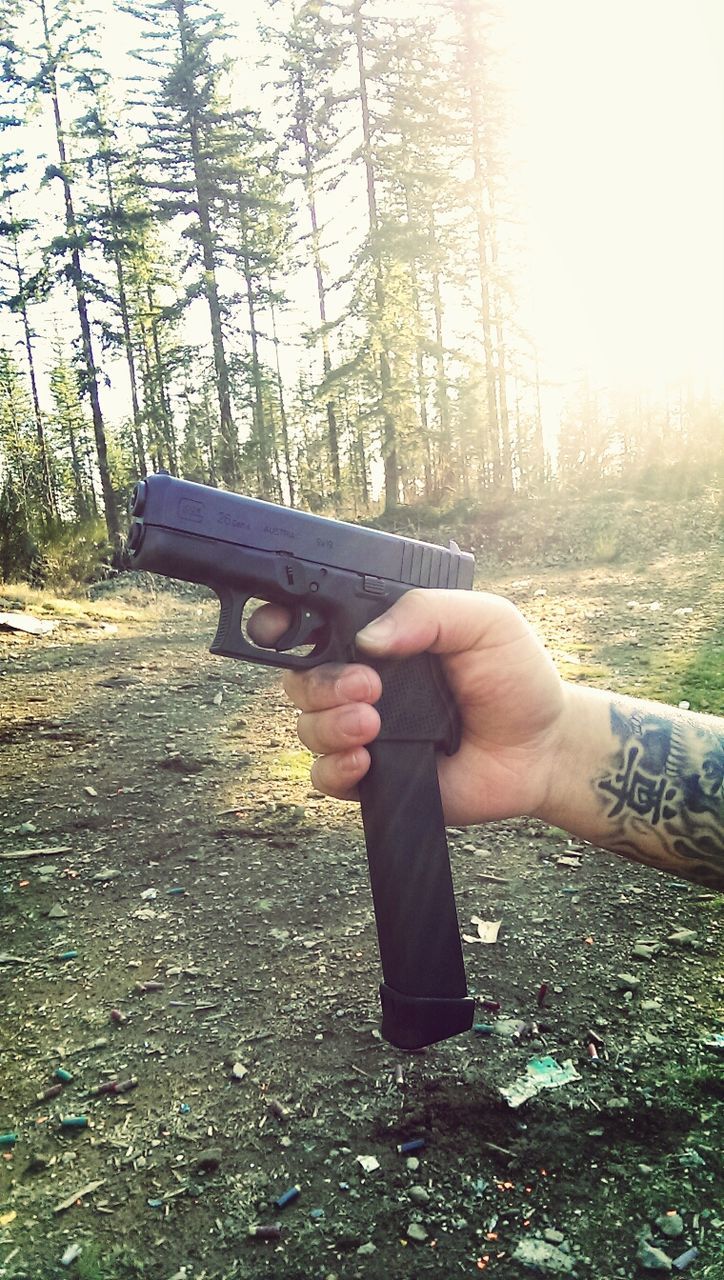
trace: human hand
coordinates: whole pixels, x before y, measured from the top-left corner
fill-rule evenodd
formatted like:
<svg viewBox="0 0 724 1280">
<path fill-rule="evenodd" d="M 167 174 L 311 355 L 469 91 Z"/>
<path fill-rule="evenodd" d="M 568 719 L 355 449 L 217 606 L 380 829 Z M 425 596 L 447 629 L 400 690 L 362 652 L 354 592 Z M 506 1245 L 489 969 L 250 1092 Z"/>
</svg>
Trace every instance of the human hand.
<svg viewBox="0 0 724 1280">
<path fill-rule="evenodd" d="M 540 640 L 513 604 L 502 597 L 485 593 L 420 589 L 407 592 L 393 607 L 357 635 L 357 648 L 372 659 L 409 656 L 427 650 L 440 655 L 462 720 L 461 744 L 454 756 L 439 755 L 438 772 L 446 823 L 467 824 L 520 814 L 534 814 L 543 809 L 552 783 L 567 692 Z M 302 672 L 285 672 L 284 685 L 289 698 L 300 711 L 297 728 L 300 739 L 317 757 L 312 768 L 312 781 L 319 790 L 338 799 L 356 799 L 356 786 L 371 763 L 367 746 L 379 733 L 380 719 L 374 705 L 381 695 L 381 679 L 373 667 L 357 663 L 346 665 L 328 664 Z M 255 643 L 268 645 L 288 627 L 288 614 L 276 605 L 264 605 L 254 614 L 249 627 Z"/>
</svg>

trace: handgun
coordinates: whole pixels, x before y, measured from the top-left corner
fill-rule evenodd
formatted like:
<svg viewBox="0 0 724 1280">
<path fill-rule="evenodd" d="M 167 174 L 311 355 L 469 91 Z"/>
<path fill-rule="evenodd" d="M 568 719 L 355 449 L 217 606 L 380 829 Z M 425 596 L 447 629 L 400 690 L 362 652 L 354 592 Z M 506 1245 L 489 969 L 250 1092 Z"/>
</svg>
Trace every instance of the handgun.
<svg viewBox="0 0 724 1280">
<path fill-rule="evenodd" d="M 356 651 L 355 634 L 412 588 L 471 589 L 474 558 L 452 543 L 446 548 L 398 535 L 348 523 L 157 473 L 137 482 L 132 495 L 128 553 L 131 567 L 206 586 L 217 594 L 221 608 L 211 653 L 299 671 L 324 663 L 361 661 L 378 669 L 382 683 L 379 736 L 368 746 L 372 764 L 359 789 L 383 980 L 380 986 L 383 1038 L 401 1049 L 418 1049 L 470 1029 L 475 1002 L 468 994 L 437 770 L 437 752 L 455 753 L 460 741 L 460 717 L 438 657 L 427 652 L 404 659 L 372 660 Z M 245 608 L 255 599 L 286 607 L 290 624 L 271 649 L 254 644 L 246 629 Z"/>
</svg>

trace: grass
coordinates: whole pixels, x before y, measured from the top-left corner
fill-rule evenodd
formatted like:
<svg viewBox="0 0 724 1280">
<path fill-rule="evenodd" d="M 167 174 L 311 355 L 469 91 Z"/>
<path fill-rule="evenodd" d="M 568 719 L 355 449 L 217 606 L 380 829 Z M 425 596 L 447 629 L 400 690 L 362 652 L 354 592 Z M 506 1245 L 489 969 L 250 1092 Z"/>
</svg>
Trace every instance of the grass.
<svg viewBox="0 0 724 1280">
<path fill-rule="evenodd" d="M 693 654 L 690 648 L 665 648 L 660 651 L 653 651 L 650 656 L 650 670 L 647 674 L 644 695 L 676 705 L 683 700 L 690 702 L 692 709 L 720 715 L 724 713 L 724 634 L 705 641 Z"/>
<path fill-rule="evenodd" d="M 308 782 L 310 768 L 313 758 L 312 754 L 304 748 L 293 750 L 282 750 L 274 758 L 273 776 L 275 780 L 286 782 Z"/>
<path fill-rule="evenodd" d="M 99 622 L 138 622 L 176 616 L 180 610 L 196 612 L 200 601 L 183 599 L 170 592 L 164 592 L 154 597 L 147 592 L 128 587 L 120 596 L 110 595 L 91 600 L 80 594 L 59 597 L 50 591 L 35 588 L 23 583 L 12 583 L 0 587 L 0 612 L 23 611 L 40 618 L 61 621 L 69 621 L 81 626 Z"/>
<path fill-rule="evenodd" d="M 73 1266 L 77 1280 L 141 1280 L 146 1274 L 145 1265 L 124 1245 L 116 1246 L 109 1251 L 92 1242 L 84 1243 L 82 1252 Z"/>
</svg>

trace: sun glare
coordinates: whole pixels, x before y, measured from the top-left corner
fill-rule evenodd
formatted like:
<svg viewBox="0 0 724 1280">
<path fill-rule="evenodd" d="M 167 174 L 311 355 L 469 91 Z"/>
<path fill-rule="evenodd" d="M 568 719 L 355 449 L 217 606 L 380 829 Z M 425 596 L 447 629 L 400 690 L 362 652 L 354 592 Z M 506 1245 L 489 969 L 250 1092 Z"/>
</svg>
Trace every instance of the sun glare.
<svg viewBox="0 0 724 1280">
<path fill-rule="evenodd" d="M 595 381 L 615 389 L 656 387 L 657 391 L 683 378 L 716 388 L 722 385 L 724 341 L 724 93 L 720 59 L 724 29 L 724 7 L 716 0 L 683 3 L 679 0 L 608 0 L 606 5 L 578 0 L 508 0 L 504 7 L 508 54 L 506 69 L 516 121 L 513 136 L 514 175 L 524 207 L 528 244 L 528 299 L 532 327 L 550 372 L 564 381 L 582 367 Z"/>
</svg>

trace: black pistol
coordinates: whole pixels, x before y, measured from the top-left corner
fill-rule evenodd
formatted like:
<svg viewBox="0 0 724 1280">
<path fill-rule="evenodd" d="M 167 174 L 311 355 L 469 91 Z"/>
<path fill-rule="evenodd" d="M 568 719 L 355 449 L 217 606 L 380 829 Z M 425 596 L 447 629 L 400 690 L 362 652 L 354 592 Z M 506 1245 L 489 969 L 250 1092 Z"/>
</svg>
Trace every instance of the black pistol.
<svg viewBox="0 0 724 1280">
<path fill-rule="evenodd" d="M 416 1049 L 470 1029 L 475 1005 L 468 995 L 436 765 L 436 752 L 454 753 L 459 745 L 459 716 L 437 656 L 427 653 L 400 660 L 373 661 L 355 650 L 355 634 L 411 588 L 472 588 L 474 559 L 455 545 L 445 548 L 184 481 L 159 472 L 140 481 L 133 490 L 128 550 L 132 567 L 208 586 L 219 596 L 221 611 L 211 653 L 299 671 L 326 662 L 361 661 L 378 669 L 384 690 L 378 705 L 381 733 L 370 745 L 371 767 L 359 788 L 382 969 L 382 1036 L 401 1049 Z M 251 598 L 284 605 L 291 615 L 289 627 L 272 648 L 256 646 L 244 632 L 244 609 Z"/>
</svg>

